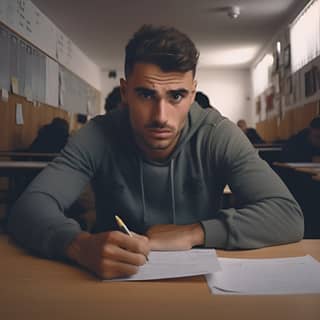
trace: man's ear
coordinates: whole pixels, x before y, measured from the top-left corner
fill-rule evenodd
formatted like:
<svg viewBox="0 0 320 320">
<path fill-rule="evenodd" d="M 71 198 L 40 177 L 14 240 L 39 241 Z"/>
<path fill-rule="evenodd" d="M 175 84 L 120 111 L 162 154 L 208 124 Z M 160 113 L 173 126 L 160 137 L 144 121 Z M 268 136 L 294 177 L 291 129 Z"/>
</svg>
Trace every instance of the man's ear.
<svg viewBox="0 0 320 320">
<path fill-rule="evenodd" d="M 127 105 L 127 81 L 125 79 L 121 78 L 120 81 L 120 87 L 121 99 L 124 104 Z"/>
</svg>

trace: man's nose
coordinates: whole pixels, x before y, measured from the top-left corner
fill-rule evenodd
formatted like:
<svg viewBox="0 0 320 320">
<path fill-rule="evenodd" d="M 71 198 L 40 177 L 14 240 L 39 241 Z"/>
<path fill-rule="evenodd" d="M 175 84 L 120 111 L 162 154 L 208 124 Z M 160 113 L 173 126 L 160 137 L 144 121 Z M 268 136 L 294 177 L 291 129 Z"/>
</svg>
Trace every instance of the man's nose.
<svg viewBox="0 0 320 320">
<path fill-rule="evenodd" d="M 153 111 L 153 120 L 158 122 L 162 124 L 167 122 L 168 120 L 168 102 L 164 99 L 158 99 L 154 102 Z"/>
</svg>

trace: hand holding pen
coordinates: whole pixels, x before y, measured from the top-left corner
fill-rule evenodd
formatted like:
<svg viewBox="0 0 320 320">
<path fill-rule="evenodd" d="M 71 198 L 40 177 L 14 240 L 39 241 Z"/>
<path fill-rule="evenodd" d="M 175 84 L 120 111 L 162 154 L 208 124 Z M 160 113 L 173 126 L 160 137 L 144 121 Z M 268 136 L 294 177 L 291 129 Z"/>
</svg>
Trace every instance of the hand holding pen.
<svg viewBox="0 0 320 320">
<path fill-rule="evenodd" d="M 127 277 L 137 273 L 139 269 L 139 267 L 146 263 L 146 259 L 150 250 L 150 245 L 149 240 L 147 237 L 129 232 L 129 236 L 122 232 L 116 231 L 101 232 L 103 233 L 93 234 L 83 232 L 77 235 L 73 241 L 68 245 L 65 252 L 67 257 L 72 260 L 85 267 L 89 270 L 95 273 L 100 277 L 104 279 L 109 279 Z"/>
</svg>

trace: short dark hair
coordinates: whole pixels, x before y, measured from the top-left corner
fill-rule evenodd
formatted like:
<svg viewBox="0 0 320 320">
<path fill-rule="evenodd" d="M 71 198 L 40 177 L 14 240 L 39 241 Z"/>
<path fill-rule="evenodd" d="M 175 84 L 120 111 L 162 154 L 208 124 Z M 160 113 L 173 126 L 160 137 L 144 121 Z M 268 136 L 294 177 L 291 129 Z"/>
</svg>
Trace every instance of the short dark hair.
<svg viewBox="0 0 320 320">
<path fill-rule="evenodd" d="M 310 127 L 314 129 L 320 129 L 320 116 L 319 116 L 315 118 L 310 122 Z"/>
<path fill-rule="evenodd" d="M 118 87 L 114 87 L 113 89 L 108 95 L 105 100 L 105 104 L 104 108 L 106 112 L 108 112 L 114 109 L 118 108 L 121 103 L 121 95 L 120 86 L 116 86 Z"/>
<path fill-rule="evenodd" d="M 132 71 L 136 63 L 149 63 L 157 65 L 165 72 L 175 71 L 182 72 L 186 72 L 192 70 L 194 77 L 199 56 L 199 53 L 194 44 L 189 38 L 188 36 L 172 27 L 167 27 L 163 26 L 157 27 L 150 25 L 143 25 L 133 36 L 129 41 L 126 47 L 125 55 L 125 76 L 128 77 Z"/>
<path fill-rule="evenodd" d="M 197 91 L 196 93 L 195 100 L 202 108 L 210 108 L 210 106 L 211 108 L 210 101 L 207 95 L 206 95 L 202 92 L 201 91 Z"/>
</svg>

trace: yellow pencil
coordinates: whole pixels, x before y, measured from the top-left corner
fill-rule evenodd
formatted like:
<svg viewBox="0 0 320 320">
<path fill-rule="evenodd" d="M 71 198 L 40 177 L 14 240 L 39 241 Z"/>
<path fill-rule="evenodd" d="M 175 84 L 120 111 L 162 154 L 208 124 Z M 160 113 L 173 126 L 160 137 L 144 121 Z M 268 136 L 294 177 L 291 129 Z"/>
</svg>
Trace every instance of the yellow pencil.
<svg viewBox="0 0 320 320">
<path fill-rule="evenodd" d="M 131 237 L 133 237 L 133 236 L 129 229 L 128 228 L 119 216 L 115 215 L 115 218 L 118 225 L 121 230 L 125 233 Z M 148 257 L 146 256 L 145 256 L 147 261 L 149 261 Z"/>
<path fill-rule="evenodd" d="M 121 230 L 125 233 L 131 237 L 133 237 L 132 233 L 130 231 L 122 220 L 119 216 L 115 215 L 115 218 L 118 225 Z"/>
</svg>

